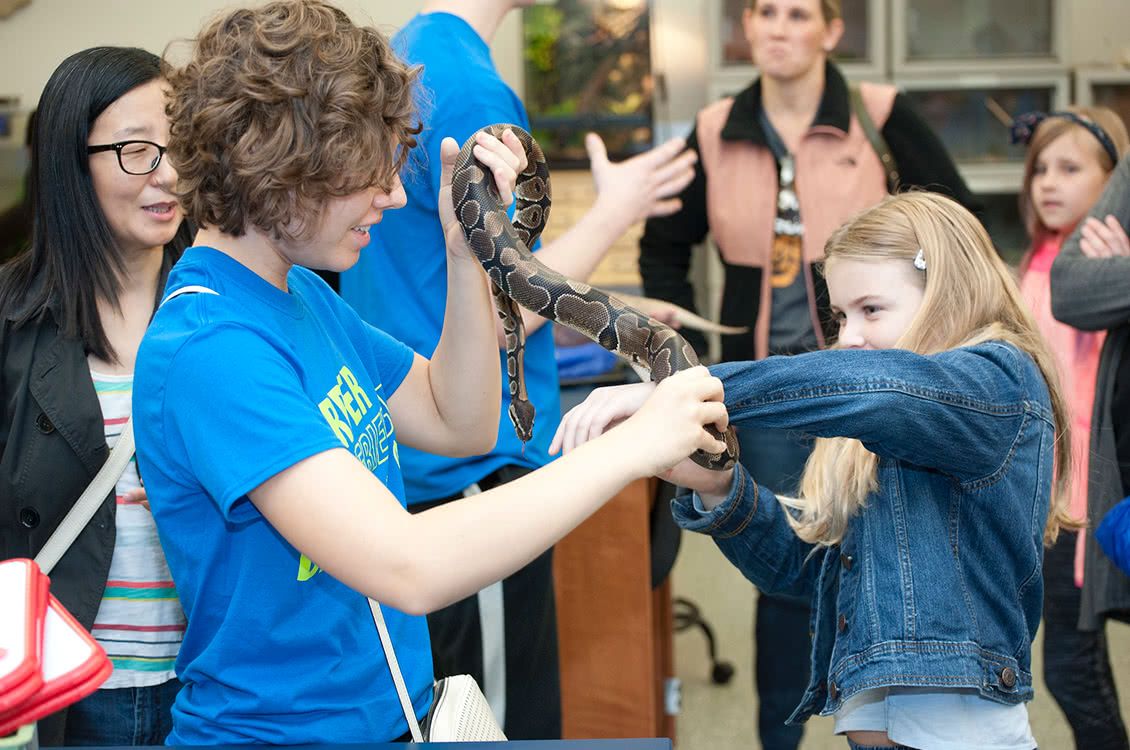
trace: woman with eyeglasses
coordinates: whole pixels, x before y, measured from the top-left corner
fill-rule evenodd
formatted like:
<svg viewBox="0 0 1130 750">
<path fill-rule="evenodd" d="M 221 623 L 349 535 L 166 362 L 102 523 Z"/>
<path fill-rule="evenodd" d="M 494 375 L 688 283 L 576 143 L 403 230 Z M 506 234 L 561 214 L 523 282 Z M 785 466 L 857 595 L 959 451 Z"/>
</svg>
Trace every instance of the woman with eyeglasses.
<svg viewBox="0 0 1130 750">
<path fill-rule="evenodd" d="M 0 268 L 0 511 L 0 559 L 36 556 L 102 465 L 130 416 L 133 369 L 138 346 L 158 303 L 168 272 L 192 237 L 174 193 L 177 175 L 164 156 L 169 131 L 159 57 L 138 48 L 98 47 L 73 54 L 57 67 L 41 95 L 32 145 L 29 197 L 32 214 L 30 249 Z M 115 670 L 97 693 L 39 722 L 40 745 L 149 745 L 162 743 L 171 726 L 170 708 L 179 686 L 172 667 L 184 632 L 184 616 L 163 555 L 134 460 L 51 573 L 51 591 L 108 652 Z"/>
</svg>

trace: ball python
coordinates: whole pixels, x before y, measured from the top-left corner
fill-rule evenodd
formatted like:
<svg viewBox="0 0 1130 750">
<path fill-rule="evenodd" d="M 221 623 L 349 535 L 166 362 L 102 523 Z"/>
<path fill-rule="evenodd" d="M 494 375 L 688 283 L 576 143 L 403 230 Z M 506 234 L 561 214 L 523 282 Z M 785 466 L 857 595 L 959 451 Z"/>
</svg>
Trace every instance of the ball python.
<svg viewBox="0 0 1130 750">
<path fill-rule="evenodd" d="M 525 148 L 529 166 L 518 176 L 515 189 L 516 207 L 512 224 L 489 171 L 473 156 L 476 132 L 463 144 L 452 174 L 452 197 L 455 213 L 470 247 L 490 279 L 493 297 L 505 331 L 508 384 L 511 401 L 508 414 L 519 438 L 524 443 L 533 438 L 534 408 L 527 398 L 523 375 L 525 336 L 519 305 L 582 334 L 633 365 L 645 368 L 656 382 L 678 371 L 700 364 L 692 346 L 672 328 L 596 287 L 569 278 L 546 266 L 528 250 L 545 227 L 551 203 L 549 173 L 543 151 L 529 133 L 517 126 L 496 123 L 480 130 L 498 137 L 509 127 Z M 707 431 L 724 442 L 728 449 L 715 455 L 698 450 L 691 459 L 708 469 L 723 470 L 733 466 L 738 456 L 738 443 L 732 427 L 722 434 L 710 425 Z"/>
</svg>

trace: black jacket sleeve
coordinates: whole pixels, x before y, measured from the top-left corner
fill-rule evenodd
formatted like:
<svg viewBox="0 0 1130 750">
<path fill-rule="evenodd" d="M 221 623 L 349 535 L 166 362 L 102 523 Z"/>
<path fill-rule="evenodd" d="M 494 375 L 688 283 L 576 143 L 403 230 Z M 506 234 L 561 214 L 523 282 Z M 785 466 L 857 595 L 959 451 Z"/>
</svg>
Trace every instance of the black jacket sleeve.
<svg viewBox="0 0 1130 750">
<path fill-rule="evenodd" d="M 897 164 L 900 178 L 900 185 L 903 189 L 915 187 L 945 194 L 958 202 L 985 221 L 983 206 L 966 184 L 941 140 L 925 120 L 907 96 L 901 92 L 896 95 L 890 115 L 882 129 L 882 133 Z"/>
<path fill-rule="evenodd" d="M 640 242 L 639 266 L 643 284 L 643 295 L 671 302 L 695 312 L 693 287 L 688 277 L 692 247 L 704 239 L 709 229 L 707 215 L 706 192 L 706 177 L 701 159 L 696 162 L 694 178 L 679 196 L 682 204 L 679 211 L 669 216 L 649 218 L 646 222 Z M 705 336 L 699 331 L 683 330 L 681 334 L 686 338 L 700 355 L 706 354 L 707 346 Z M 697 150 L 697 131 L 693 129 L 687 140 L 687 148 Z"/>
</svg>

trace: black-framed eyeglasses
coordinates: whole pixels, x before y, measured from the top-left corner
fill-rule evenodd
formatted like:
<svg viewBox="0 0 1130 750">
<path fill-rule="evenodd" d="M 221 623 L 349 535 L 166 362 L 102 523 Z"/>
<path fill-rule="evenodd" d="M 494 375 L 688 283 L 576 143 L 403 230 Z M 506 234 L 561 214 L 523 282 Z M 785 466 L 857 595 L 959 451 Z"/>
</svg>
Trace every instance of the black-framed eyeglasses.
<svg viewBox="0 0 1130 750">
<path fill-rule="evenodd" d="M 120 168 L 127 174 L 136 175 L 146 175 L 157 169 L 168 147 L 150 141 L 140 140 L 128 140 L 110 144 L 88 146 L 88 155 L 108 151 L 116 152 Z"/>
</svg>

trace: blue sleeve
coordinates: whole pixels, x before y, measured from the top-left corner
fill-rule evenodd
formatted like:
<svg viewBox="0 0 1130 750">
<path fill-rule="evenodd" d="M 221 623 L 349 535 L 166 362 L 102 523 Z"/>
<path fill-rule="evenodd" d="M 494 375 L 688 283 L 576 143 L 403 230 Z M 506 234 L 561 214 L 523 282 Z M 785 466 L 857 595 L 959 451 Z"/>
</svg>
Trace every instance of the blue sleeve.
<svg viewBox="0 0 1130 750">
<path fill-rule="evenodd" d="M 1094 536 L 1107 556 L 1126 574 L 1130 576 L 1130 497 L 1127 497 L 1108 511 L 1095 531 Z"/>
<path fill-rule="evenodd" d="M 858 439 L 876 455 L 936 469 L 967 482 L 989 477 L 1005 465 L 1027 421 L 1035 414 L 1052 424 L 1046 386 L 1033 360 L 1009 344 L 993 342 L 926 356 L 899 349 L 877 351 L 827 350 L 786 357 L 771 357 L 755 362 L 724 363 L 710 368 L 723 382 L 731 422 L 799 430 L 818 437 L 845 437 Z"/>
<path fill-rule="evenodd" d="M 728 498 L 710 511 L 705 511 L 696 495 L 682 495 L 672 500 L 672 511 L 677 524 L 682 528 L 710 535 L 726 558 L 749 580 L 766 592 L 810 595 L 814 592 L 822 558 L 828 549 L 803 542 L 794 532 L 785 517 L 786 509 L 769 489 L 754 482 L 740 462 L 735 469 L 733 482 Z"/>
<path fill-rule="evenodd" d="M 382 385 L 388 398 L 398 389 L 410 370 L 416 353 L 408 346 L 378 328 L 359 320 L 364 329 L 369 346 L 372 363 L 381 374 Z"/>
<path fill-rule="evenodd" d="M 248 492 L 299 461 L 342 444 L 303 387 L 298 368 L 256 332 L 235 324 L 219 323 L 197 332 L 178 349 L 168 369 L 162 408 L 165 451 L 188 476 L 185 480 L 199 485 L 216 503 L 227 521 L 247 521 L 258 514 L 251 504 L 240 502 Z"/>
</svg>

